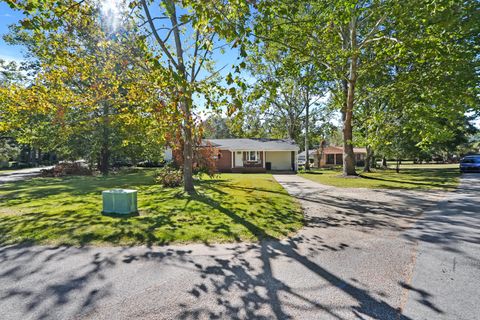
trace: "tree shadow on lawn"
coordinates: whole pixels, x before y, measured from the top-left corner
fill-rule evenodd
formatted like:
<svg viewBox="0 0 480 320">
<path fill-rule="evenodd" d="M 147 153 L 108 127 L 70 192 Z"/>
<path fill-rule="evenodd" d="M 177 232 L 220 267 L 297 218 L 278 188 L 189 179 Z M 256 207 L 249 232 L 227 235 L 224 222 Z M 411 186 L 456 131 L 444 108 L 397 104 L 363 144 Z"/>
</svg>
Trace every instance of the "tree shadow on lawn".
<svg viewBox="0 0 480 320">
<path fill-rule="evenodd" d="M 20 196 L 19 201 L 14 191 L 7 195 L 6 208 L 25 203 L 26 212 L 17 214 L 4 214 L 0 220 L 0 244 L 26 242 L 84 245 L 100 243 L 119 245 L 145 244 L 149 246 L 166 244 L 179 241 L 193 241 L 207 243 L 213 241 L 240 241 L 247 238 L 255 241 L 285 235 L 297 229 L 296 223 L 301 222 L 301 212 L 294 209 L 290 203 L 291 197 L 274 198 L 259 195 L 245 196 L 245 189 L 240 197 L 233 198 L 228 192 L 230 184 L 224 180 L 198 182 L 197 194 L 189 195 L 177 189 L 167 189 L 137 181 L 138 185 L 142 189 L 139 199 L 140 216 L 127 217 L 100 214 L 101 202 L 100 190 L 115 183 L 121 184 L 132 179 L 126 178 L 118 182 L 116 178 L 109 178 L 91 183 L 91 179 L 78 179 L 71 179 L 73 184 L 86 183 L 81 189 L 75 192 L 68 188 L 69 180 L 58 187 L 59 181 L 47 181 L 44 188 L 33 190 Z M 23 189 L 34 186 L 43 181 L 21 183 Z M 263 234 L 259 228 L 252 234 L 255 224 L 269 231 Z M 73 194 L 68 197 L 61 197 L 60 191 Z M 32 196 L 31 205 L 26 201 Z M 250 228 L 243 227 L 250 223 Z"/>
<path fill-rule="evenodd" d="M 269 189 L 256 186 L 255 187 L 243 186 L 238 186 L 228 183 L 228 180 L 218 180 L 214 183 L 210 183 L 210 181 L 198 181 L 198 185 L 202 186 L 205 189 L 211 190 L 217 193 L 225 196 L 229 194 L 229 193 L 222 190 L 219 188 L 234 190 L 244 191 L 248 193 L 259 192 L 270 193 L 278 195 L 289 195 L 282 187 L 276 189 Z"/>
<path fill-rule="evenodd" d="M 128 173 L 120 175 L 102 176 L 72 176 L 60 178 L 38 178 L 27 180 L 11 182 L 0 185 L 0 197 L 4 203 L 19 204 L 51 196 L 59 196 L 64 194 L 67 196 L 81 196 L 94 193 L 97 194 L 104 190 L 114 188 L 119 188 L 146 187 L 154 185 L 154 180 L 151 172 L 142 172 L 140 173 Z"/>
<path fill-rule="evenodd" d="M 123 244 L 127 243 L 132 244 L 161 245 L 169 242 L 168 238 L 155 236 L 154 230 L 167 225 L 173 228 L 176 224 L 172 222 L 169 215 L 159 215 L 143 217 L 139 220 L 131 221 L 137 217 L 107 217 L 98 212 L 94 214 L 88 214 L 67 210 L 61 215 L 51 215 L 47 213 L 32 212 L 14 216 L 2 216 L 0 223 L 0 245 L 18 242 L 18 236 L 21 242 L 32 243 L 55 243 L 81 246 L 98 243 Z"/>
<path fill-rule="evenodd" d="M 241 187 L 227 183 L 224 181 L 213 184 L 201 184 L 202 188 L 202 192 L 198 192 L 194 195 L 195 199 L 221 212 L 227 216 L 238 225 L 249 226 L 247 228 L 250 233 L 254 235 L 257 240 L 272 238 L 276 238 L 271 231 L 283 236 L 285 236 L 297 229 L 291 226 L 299 222 L 303 225 L 304 219 L 299 203 L 292 205 L 292 197 L 279 185 L 279 190 L 275 190 L 257 187 Z M 233 191 L 240 190 L 249 194 L 243 201 L 247 207 L 237 210 L 229 206 L 229 199 L 233 196 L 224 190 L 228 190 Z M 256 219 L 256 216 L 263 216 L 261 220 Z M 269 230 L 266 234 L 263 230 Z M 246 212 L 247 208 L 251 212 Z"/>
</svg>

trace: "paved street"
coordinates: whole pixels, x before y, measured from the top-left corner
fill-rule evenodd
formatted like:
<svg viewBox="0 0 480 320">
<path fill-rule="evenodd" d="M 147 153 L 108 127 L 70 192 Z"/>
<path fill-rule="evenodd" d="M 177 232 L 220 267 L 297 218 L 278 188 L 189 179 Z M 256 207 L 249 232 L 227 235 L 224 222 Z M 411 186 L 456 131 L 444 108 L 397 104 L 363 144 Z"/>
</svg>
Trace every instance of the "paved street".
<svg viewBox="0 0 480 320">
<path fill-rule="evenodd" d="M 424 217 L 406 236 L 417 240 L 419 245 L 412 283 L 404 286 L 410 290 L 408 302 L 404 313 L 414 319 L 455 319 L 460 320 L 479 319 L 480 315 L 480 174 L 465 174 L 460 187 L 457 191 L 444 200 L 433 210 L 427 212 Z"/>
<path fill-rule="evenodd" d="M 14 170 L 0 171 L 0 184 L 2 183 L 18 181 L 23 180 L 34 177 L 39 175 L 41 170 L 50 168 L 52 167 L 40 167 L 36 168 L 30 168 L 26 169 Z"/>
<path fill-rule="evenodd" d="M 477 194 L 464 188 L 454 194 L 392 190 L 346 189 L 323 186 L 294 175 L 280 175 L 275 177 L 291 194 L 298 198 L 306 212 L 307 226 L 290 238 L 279 241 L 265 241 L 258 244 L 198 245 L 123 248 L 113 247 L 82 247 L 11 246 L 0 248 L 0 318 L 5 319 L 290 319 L 474 319 L 479 313 L 478 290 L 479 224 L 478 211 L 480 176 L 467 176 L 462 186 L 475 185 Z M 259 228 L 245 221 L 246 228 Z"/>
</svg>

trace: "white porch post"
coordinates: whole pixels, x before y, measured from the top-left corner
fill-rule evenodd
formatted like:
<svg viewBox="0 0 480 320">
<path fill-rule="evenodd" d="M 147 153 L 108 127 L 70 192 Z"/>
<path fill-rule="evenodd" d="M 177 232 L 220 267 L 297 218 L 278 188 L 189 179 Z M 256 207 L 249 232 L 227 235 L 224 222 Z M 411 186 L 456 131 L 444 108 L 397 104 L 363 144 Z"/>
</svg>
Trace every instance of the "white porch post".
<svg viewBox="0 0 480 320">
<path fill-rule="evenodd" d="M 266 166 L 265 164 L 266 158 L 265 159 L 266 154 L 265 151 L 263 151 L 263 162 L 262 160 L 263 164 L 263 168 L 267 167 Z"/>
<path fill-rule="evenodd" d="M 293 171 L 298 171 L 298 151 L 294 151 L 296 152 L 292 155 L 294 156 L 293 161 Z"/>
<path fill-rule="evenodd" d="M 235 156 L 234 152 L 230 150 L 231 154 L 231 168 L 234 168 L 234 156 Z"/>
</svg>

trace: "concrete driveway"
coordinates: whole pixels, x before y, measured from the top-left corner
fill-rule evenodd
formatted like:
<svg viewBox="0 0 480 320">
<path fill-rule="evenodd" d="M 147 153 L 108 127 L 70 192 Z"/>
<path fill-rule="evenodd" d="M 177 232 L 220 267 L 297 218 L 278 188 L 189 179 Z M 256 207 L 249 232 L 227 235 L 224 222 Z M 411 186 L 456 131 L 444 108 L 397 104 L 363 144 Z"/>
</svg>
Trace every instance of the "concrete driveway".
<svg viewBox="0 0 480 320">
<path fill-rule="evenodd" d="M 424 209 L 434 218 L 438 200 L 447 199 L 444 193 L 351 189 L 341 189 L 323 186 L 294 175 L 280 175 L 275 177 L 289 192 L 300 200 L 306 212 L 307 226 L 293 237 L 280 241 L 264 241 L 258 244 L 206 245 L 171 246 L 147 248 L 83 247 L 8 246 L 0 249 L 0 307 L 2 319 L 424 319 L 416 313 L 417 301 L 435 315 L 427 319 L 447 317 L 449 311 L 428 287 L 430 282 L 414 266 L 422 261 L 417 256 L 430 232 L 426 221 L 419 219 Z M 449 238 L 461 243 L 478 239 L 478 234 L 464 237 L 449 230 Z M 458 283 L 472 289 L 478 288 L 473 282 Z M 469 217 L 478 224 L 477 216 L 467 211 Z M 441 206 L 455 203 L 455 198 L 449 198 L 454 202 L 442 202 Z M 253 230 L 259 227 L 245 223 Z M 438 240 L 443 232 L 438 230 Z M 402 313 L 406 305 L 408 313 Z"/>
</svg>

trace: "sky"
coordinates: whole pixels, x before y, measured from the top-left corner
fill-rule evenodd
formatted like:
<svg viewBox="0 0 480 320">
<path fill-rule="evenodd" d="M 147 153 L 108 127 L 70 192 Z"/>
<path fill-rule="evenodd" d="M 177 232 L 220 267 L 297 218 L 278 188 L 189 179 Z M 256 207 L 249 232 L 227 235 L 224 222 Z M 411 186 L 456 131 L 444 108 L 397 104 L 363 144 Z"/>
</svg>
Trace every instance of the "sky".
<svg viewBox="0 0 480 320">
<path fill-rule="evenodd" d="M 6 3 L 0 1 L 0 58 L 8 61 L 12 60 L 19 61 L 23 59 L 22 46 L 13 46 L 6 43 L 3 39 L 4 34 L 8 33 L 8 26 L 16 23 L 23 18 L 23 14 L 19 11 L 12 10 Z M 219 67 L 222 67 L 226 64 L 238 63 L 237 59 L 238 55 L 237 50 L 228 50 L 228 47 L 225 54 L 215 53 L 215 59 Z M 114 4 L 116 0 L 103 0 L 105 13 L 114 13 L 110 16 L 111 22 L 114 26 L 120 22 L 114 18 L 115 14 L 120 14 L 120 11 L 116 8 Z M 224 72 L 231 71 L 227 67 Z M 155 12 L 152 8 L 152 14 Z"/>
<path fill-rule="evenodd" d="M 9 61 L 13 60 L 16 61 L 20 61 L 23 59 L 22 48 L 18 46 L 13 46 L 6 44 L 3 38 L 4 34 L 8 33 L 8 26 L 15 23 L 24 17 L 21 12 L 12 10 L 6 3 L 0 1 L 0 35 L 2 36 L 0 39 L 0 58 Z"/>
</svg>

